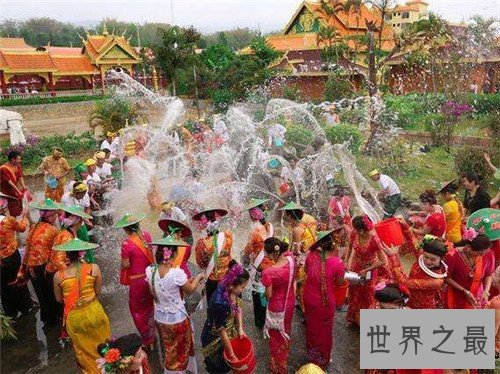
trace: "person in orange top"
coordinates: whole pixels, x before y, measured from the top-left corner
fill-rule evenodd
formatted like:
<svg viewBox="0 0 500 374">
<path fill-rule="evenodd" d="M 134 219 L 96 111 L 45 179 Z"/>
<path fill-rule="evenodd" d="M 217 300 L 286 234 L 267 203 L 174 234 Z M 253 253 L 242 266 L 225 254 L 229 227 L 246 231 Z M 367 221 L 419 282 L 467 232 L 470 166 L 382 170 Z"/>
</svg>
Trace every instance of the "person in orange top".
<svg viewBox="0 0 500 374">
<path fill-rule="evenodd" d="M 51 155 L 44 158 L 41 165 L 43 172 L 47 179 L 47 185 L 45 191 L 45 197 L 53 200 L 57 202 L 61 202 L 61 199 L 64 193 L 64 188 L 66 184 L 65 176 L 70 172 L 70 166 L 65 158 L 63 157 L 64 153 L 62 149 L 57 147 L 54 147 Z"/>
<path fill-rule="evenodd" d="M 249 212 L 250 217 L 252 221 L 252 226 L 248 241 L 245 247 L 243 255 L 243 264 L 250 268 L 250 279 L 253 284 L 252 296 L 253 300 L 254 320 L 255 325 L 260 328 L 264 328 L 267 302 L 265 298 L 265 289 L 260 280 L 262 271 L 273 265 L 274 261 L 269 256 L 265 256 L 264 245 L 264 241 L 268 238 L 274 236 L 274 230 L 273 226 L 270 222 L 266 222 L 266 204 L 270 199 L 251 199 L 246 208 Z"/>
<path fill-rule="evenodd" d="M 11 197 L 8 201 L 8 209 L 11 216 L 16 217 L 20 215 L 23 209 L 22 206 L 22 201 L 24 193 L 26 189 L 22 167 L 22 158 L 20 153 L 16 151 L 11 151 L 8 155 L 8 162 L 7 162 L 0 166 L 0 192 Z"/>
<path fill-rule="evenodd" d="M 445 238 L 452 243 L 457 244 L 462 240 L 462 220 L 464 217 L 464 209 L 460 201 L 456 197 L 458 186 L 453 183 L 454 180 L 444 184 L 439 192 L 446 202 L 443 206 L 446 220 L 446 234 Z"/>
<path fill-rule="evenodd" d="M 207 300 L 208 304 L 212 295 L 216 290 L 220 280 L 225 277 L 229 269 L 229 264 L 232 259 L 231 253 L 233 241 L 233 234 L 229 231 L 220 231 L 220 219 L 228 213 L 225 209 L 206 209 L 196 214 L 192 217 L 193 221 L 199 221 L 206 232 L 206 236 L 198 239 L 195 246 L 196 262 L 200 268 L 204 270 L 207 276 L 207 280 L 205 286 Z"/>
<path fill-rule="evenodd" d="M 296 259 L 297 269 L 297 290 L 296 295 L 298 299 L 300 307 L 304 314 L 305 310 L 303 300 L 303 283 L 304 285 L 306 275 L 304 269 L 305 261 L 309 248 L 317 239 L 317 227 L 318 225 L 316 219 L 310 215 L 305 213 L 302 207 L 292 201 L 279 210 L 284 211 L 285 220 L 291 225 L 291 231 L 290 235 L 291 239 L 291 250 Z"/>
<path fill-rule="evenodd" d="M 27 285 L 16 281 L 17 270 L 21 264 L 21 256 L 18 249 L 19 245 L 17 241 L 17 233 L 26 231 L 28 226 L 27 211 L 23 211 L 21 218 L 19 221 L 13 216 L 5 217 L 8 205 L 8 200 L 12 198 L 0 192 L 0 256 L 1 296 L 4 313 L 11 318 L 15 318 L 19 312 L 24 314 L 29 312 L 33 308 L 33 303 Z"/>
<path fill-rule="evenodd" d="M 31 226 L 26 239 L 26 250 L 16 278 L 21 282 L 30 279 L 38 299 L 42 323 L 53 324 L 57 322 L 57 311 L 59 308 L 52 291 L 51 280 L 45 270 L 58 230 L 55 226 L 59 206 L 50 199 L 46 199 L 42 204 L 32 204 L 31 208 L 38 209 L 40 217 L 39 221 Z"/>
</svg>

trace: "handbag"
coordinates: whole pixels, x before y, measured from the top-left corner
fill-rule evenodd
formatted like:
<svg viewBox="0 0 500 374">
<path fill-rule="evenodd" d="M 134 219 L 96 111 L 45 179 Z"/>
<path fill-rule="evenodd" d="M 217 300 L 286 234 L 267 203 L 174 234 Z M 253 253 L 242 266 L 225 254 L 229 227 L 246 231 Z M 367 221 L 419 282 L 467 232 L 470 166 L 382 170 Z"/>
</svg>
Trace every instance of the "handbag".
<svg viewBox="0 0 500 374">
<path fill-rule="evenodd" d="M 271 312 L 267 307 L 266 314 L 266 318 L 264 327 L 263 331 L 264 335 L 264 338 L 270 338 L 269 329 L 278 330 L 285 339 L 290 340 L 290 336 L 286 332 L 284 324 L 286 308 L 288 301 L 289 292 L 293 282 L 294 266 L 293 261 L 290 257 L 286 257 L 290 265 L 290 273 L 288 286 L 285 300 L 284 307 L 282 312 Z"/>
</svg>

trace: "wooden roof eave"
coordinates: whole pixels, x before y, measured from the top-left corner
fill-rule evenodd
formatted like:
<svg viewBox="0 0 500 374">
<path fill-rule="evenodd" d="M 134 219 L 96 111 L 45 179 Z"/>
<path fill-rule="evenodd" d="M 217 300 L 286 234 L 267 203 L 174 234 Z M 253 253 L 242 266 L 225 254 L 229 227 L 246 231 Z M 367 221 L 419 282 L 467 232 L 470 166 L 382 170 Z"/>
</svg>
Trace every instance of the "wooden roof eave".
<svg viewBox="0 0 500 374">
<path fill-rule="evenodd" d="M 78 71 L 72 72 L 74 71 L 68 72 L 63 72 L 59 71 L 52 74 L 55 76 L 88 76 L 95 75 L 99 74 L 99 71 Z"/>
</svg>

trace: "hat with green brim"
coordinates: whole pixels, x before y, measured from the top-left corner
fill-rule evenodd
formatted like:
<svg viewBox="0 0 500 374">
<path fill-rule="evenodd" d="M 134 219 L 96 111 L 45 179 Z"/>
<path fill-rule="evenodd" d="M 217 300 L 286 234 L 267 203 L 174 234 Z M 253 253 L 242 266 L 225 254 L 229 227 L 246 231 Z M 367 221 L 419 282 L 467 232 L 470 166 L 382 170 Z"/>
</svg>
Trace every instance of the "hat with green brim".
<svg viewBox="0 0 500 374">
<path fill-rule="evenodd" d="M 4 194 L 0 192 L 0 198 L 11 199 L 17 200 L 17 198 L 9 195 Z"/>
<path fill-rule="evenodd" d="M 184 246 L 189 246 L 189 244 L 181 240 L 175 239 L 175 238 L 171 236 L 167 236 L 163 238 L 152 242 L 153 243 L 150 244 L 164 247 L 165 246 L 171 246 L 175 247 Z"/>
<path fill-rule="evenodd" d="M 290 211 L 297 210 L 302 211 L 304 210 L 301 206 L 294 202 L 290 202 L 283 207 L 278 210 L 285 211 Z"/>
<path fill-rule="evenodd" d="M 457 178 L 454 178 L 454 179 L 447 182 L 442 183 L 440 189 L 437 193 L 437 194 L 441 194 L 445 192 L 446 192 L 447 188 L 451 186 L 455 181 L 456 183 Z"/>
<path fill-rule="evenodd" d="M 182 238 L 183 237 L 188 237 L 192 235 L 192 230 L 186 225 L 181 222 L 175 220 L 169 219 L 163 219 L 158 222 L 158 225 L 162 231 L 169 235 L 171 235 L 177 232 L 180 232 Z"/>
<path fill-rule="evenodd" d="M 82 174 L 80 173 L 85 172 L 87 171 L 87 166 L 86 168 L 85 164 L 81 163 L 77 165 L 74 168 L 74 172 L 78 174 Z"/>
<path fill-rule="evenodd" d="M 80 217 L 86 219 L 90 219 L 93 217 L 92 216 L 86 213 L 82 207 L 76 205 L 70 206 L 62 204 L 60 204 L 58 208 L 69 214 Z"/>
<path fill-rule="evenodd" d="M 209 208 L 211 209 L 207 209 L 203 210 L 196 214 L 192 216 L 192 220 L 197 221 L 199 221 L 203 215 L 207 214 L 208 213 L 214 212 L 220 216 L 224 216 L 228 214 L 228 211 L 224 209 L 218 208 Z"/>
<path fill-rule="evenodd" d="M 81 239 L 75 238 L 63 244 L 53 247 L 54 250 L 69 252 L 74 251 L 85 251 L 94 249 L 98 247 L 99 247 L 99 245 L 80 240 Z"/>
<path fill-rule="evenodd" d="M 496 209 L 488 208 L 484 208 L 486 209 L 481 209 L 473 213 L 469 218 L 467 222 L 467 228 L 474 228 L 478 232 L 483 234 L 488 237 L 491 241 L 500 240 L 500 210 Z"/>
<path fill-rule="evenodd" d="M 244 209 L 245 210 L 249 210 L 253 208 L 258 207 L 270 201 L 270 199 L 264 199 L 252 198 L 247 204 Z"/>
<path fill-rule="evenodd" d="M 318 237 L 316 241 L 309 247 L 309 250 L 313 250 L 317 248 L 322 246 L 325 242 L 327 238 L 328 238 L 334 233 L 342 230 L 341 226 L 338 228 L 332 230 L 322 231 L 318 232 Z"/>
<path fill-rule="evenodd" d="M 144 213 L 133 214 L 127 213 L 118 221 L 114 224 L 113 228 L 118 229 L 128 227 L 140 222 L 145 219 L 147 215 Z"/>
<path fill-rule="evenodd" d="M 29 205 L 31 208 L 40 210 L 53 211 L 59 210 L 61 209 L 61 205 L 55 202 L 51 199 L 50 198 L 46 198 L 43 203 L 33 203 Z"/>
</svg>

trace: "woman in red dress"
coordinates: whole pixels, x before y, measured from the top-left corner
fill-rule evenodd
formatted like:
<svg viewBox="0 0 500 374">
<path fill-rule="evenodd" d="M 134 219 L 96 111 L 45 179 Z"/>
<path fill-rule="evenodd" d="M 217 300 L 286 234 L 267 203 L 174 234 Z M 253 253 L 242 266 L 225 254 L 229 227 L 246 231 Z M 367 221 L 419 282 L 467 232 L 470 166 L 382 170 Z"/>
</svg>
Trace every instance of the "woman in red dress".
<svg viewBox="0 0 500 374">
<path fill-rule="evenodd" d="M 429 234 L 439 237 L 443 238 L 446 233 L 446 219 L 443 208 L 437 204 L 437 200 L 435 192 L 431 189 L 429 189 L 419 196 L 419 198 L 423 206 L 424 212 L 423 212 L 426 216 L 424 224 L 422 228 L 414 228 L 413 230 L 415 234 L 422 236 Z"/>
<path fill-rule="evenodd" d="M 390 248 L 382 243 L 383 250 L 388 255 L 389 263 L 394 277 L 397 282 L 406 286 L 410 291 L 412 296 L 408 304 L 411 309 L 434 309 L 439 308 L 444 281 L 447 275 L 447 265 L 442 261 L 447 252 L 447 248 L 443 242 L 437 238 L 429 235 L 423 238 L 421 246 L 423 251 L 411 268 L 409 276 L 401 265 L 399 257 L 399 247 L 394 247 Z"/>
<path fill-rule="evenodd" d="M 446 290 L 446 300 L 448 309 L 462 309 L 483 308 L 485 304 L 489 299 L 492 282 L 492 275 L 495 269 L 495 260 L 493 252 L 490 250 L 491 244 L 489 238 L 482 234 L 478 234 L 474 229 L 470 228 L 463 233 L 463 242 L 464 246 L 454 249 L 447 254 L 445 261 L 448 266 L 448 277 L 445 279 L 448 286 Z"/>
<path fill-rule="evenodd" d="M 378 269 L 386 265 L 386 259 L 381 247 L 380 241 L 373 229 L 373 224 L 369 217 L 367 215 L 354 217 L 352 222 L 354 231 L 352 233 L 346 257 L 349 270 L 358 274 L 362 277 L 366 277 L 369 271 L 371 276 L 361 285 L 349 285 L 349 305 L 346 317 L 348 324 L 352 324 L 359 325 L 360 310 L 373 308 L 375 302 L 373 289 L 377 279 Z"/>
<path fill-rule="evenodd" d="M 274 237 L 264 240 L 264 248 L 266 252 L 266 256 L 273 260 L 274 264 L 263 271 L 262 276 L 262 284 L 266 289 L 265 294 L 269 301 L 264 329 L 265 334 L 269 336 L 270 340 L 269 344 L 271 357 L 270 370 L 271 374 L 286 374 L 288 371 L 288 360 L 290 345 L 290 334 L 295 302 L 295 266 L 292 253 L 288 251 L 288 244 Z M 271 313 L 275 313 L 273 319 L 281 317 L 280 322 L 284 329 L 280 331 L 269 324 Z"/>
<path fill-rule="evenodd" d="M 304 289 L 304 296 L 306 323 L 306 340 L 308 360 L 326 370 L 330 363 L 333 343 L 333 325 L 336 306 L 335 301 L 335 288 L 344 283 L 345 266 L 335 253 L 336 247 L 333 234 L 342 230 L 338 230 L 320 233 L 318 241 L 311 246 L 310 251 L 306 259 L 305 266 L 306 279 Z"/>
</svg>

